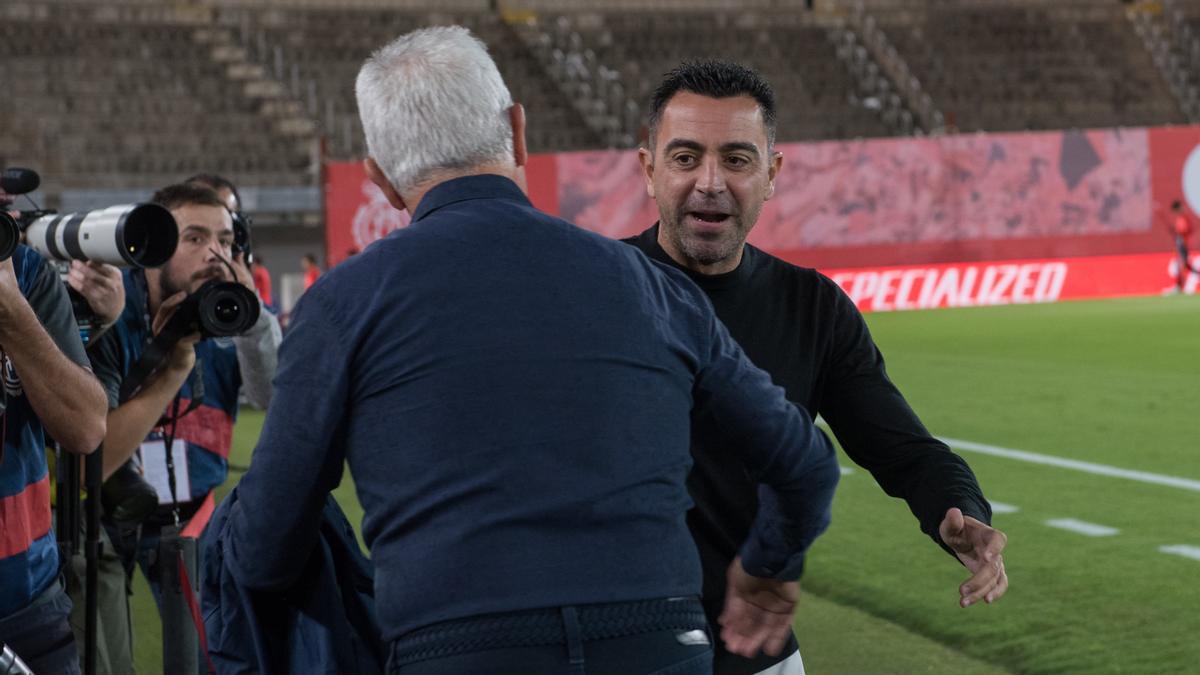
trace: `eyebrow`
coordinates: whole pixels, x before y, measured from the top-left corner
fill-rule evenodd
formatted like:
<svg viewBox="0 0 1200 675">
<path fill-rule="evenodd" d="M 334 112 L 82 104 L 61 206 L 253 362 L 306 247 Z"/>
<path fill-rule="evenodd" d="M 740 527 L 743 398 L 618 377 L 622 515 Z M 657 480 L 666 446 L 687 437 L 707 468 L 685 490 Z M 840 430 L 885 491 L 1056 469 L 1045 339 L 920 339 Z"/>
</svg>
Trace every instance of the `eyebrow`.
<svg viewBox="0 0 1200 675">
<path fill-rule="evenodd" d="M 760 154 L 758 148 L 754 143 L 744 142 L 732 142 L 721 145 L 720 150 L 724 153 L 739 150 L 747 152 L 757 157 Z"/>
<path fill-rule="evenodd" d="M 684 148 L 699 151 L 703 151 L 705 146 L 693 140 L 685 139 L 673 139 L 664 146 L 664 152 L 668 152 L 680 148 Z"/>
<path fill-rule="evenodd" d="M 736 151 L 745 151 L 757 157 L 760 155 L 758 148 L 755 144 L 743 141 L 736 141 L 723 144 L 719 148 L 720 152 L 725 153 Z M 700 143 L 696 141 L 688 139 L 673 139 L 664 146 L 664 153 L 680 148 L 684 148 L 701 152 L 705 151 L 705 147 Z"/>
<path fill-rule="evenodd" d="M 192 224 L 185 227 L 182 234 L 195 233 L 201 233 L 207 235 L 213 232 L 207 227 L 202 225 Z M 231 229 L 227 230 L 223 229 L 222 231 L 216 234 L 217 238 L 227 237 L 233 237 L 234 233 Z"/>
</svg>

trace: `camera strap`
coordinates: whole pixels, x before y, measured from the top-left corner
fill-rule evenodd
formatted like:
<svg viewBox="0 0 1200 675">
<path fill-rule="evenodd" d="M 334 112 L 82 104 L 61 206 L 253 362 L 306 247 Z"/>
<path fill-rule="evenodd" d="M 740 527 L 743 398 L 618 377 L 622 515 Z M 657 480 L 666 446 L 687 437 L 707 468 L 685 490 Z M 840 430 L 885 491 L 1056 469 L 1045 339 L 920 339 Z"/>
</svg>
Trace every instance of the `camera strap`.
<svg viewBox="0 0 1200 675">
<path fill-rule="evenodd" d="M 0 464 L 3 464 L 4 454 L 4 448 L 7 441 L 7 423 L 8 419 L 7 410 L 8 396 L 2 385 L 0 385 Z M 4 352 L 0 348 L 0 363 L 4 362 Z"/>
<path fill-rule="evenodd" d="M 180 514 L 179 505 L 176 494 L 176 478 L 173 447 L 176 433 L 177 422 L 180 415 L 178 411 L 181 397 L 180 392 L 177 392 L 171 405 L 172 412 L 169 422 L 163 423 L 161 427 L 164 442 L 166 469 L 169 492 L 172 501 L 171 505 L 174 524 L 178 526 L 180 522 Z"/>
<path fill-rule="evenodd" d="M 122 384 L 119 395 L 119 402 L 125 403 L 136 395 L 148 380 L 166 361 L 175 341 L 171 336 L 164 336 L 160 335 L 150 339 L 142 353 L 141 357 L 130 369 Z"/>
</svg>

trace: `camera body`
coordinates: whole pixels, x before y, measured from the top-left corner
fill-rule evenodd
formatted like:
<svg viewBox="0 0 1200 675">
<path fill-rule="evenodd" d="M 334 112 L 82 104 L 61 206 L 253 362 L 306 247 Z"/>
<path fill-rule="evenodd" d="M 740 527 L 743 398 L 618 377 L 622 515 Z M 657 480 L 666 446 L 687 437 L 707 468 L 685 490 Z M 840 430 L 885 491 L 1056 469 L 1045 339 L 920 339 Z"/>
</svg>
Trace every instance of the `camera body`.
<svg viewBox="0 0 1200 675">
<path fill-rule="evenodd" d="M 177 342 L 186 336 L 198 332 L 202 338 L 229 337 L 243 334 L 256 324 L 260 314 L 260 304 L 254 292 L 238 283 L 211 278 L 181 302 L 161 330 L 150 340 L 138 362 L 131 367 L 122 385 L 119 398 L 122 403 L 131 399 L 166 361 L 171 350 Z"/>
<path fill-rule="evenodd" d="M 192 332 L 199 332 L 203 338 L 236 336 L 245 333 L 257 322 L 260 312 L 260 304 L 254 292 L 239 283 L 210 279 L 182 302 L 159 334 L 165 340 L 169 339 L 173 342 Z"/>
<path fill-rule="evenodd" d="M 253 256 L 251 240 L 250 228 L 252 221 L 251 217 L 240 211 L 231 212 L 234 235 L 234 241 L 231 252 L 235 255 L 241 253 L 247 265 L 253 264 Z"/>
</svg>

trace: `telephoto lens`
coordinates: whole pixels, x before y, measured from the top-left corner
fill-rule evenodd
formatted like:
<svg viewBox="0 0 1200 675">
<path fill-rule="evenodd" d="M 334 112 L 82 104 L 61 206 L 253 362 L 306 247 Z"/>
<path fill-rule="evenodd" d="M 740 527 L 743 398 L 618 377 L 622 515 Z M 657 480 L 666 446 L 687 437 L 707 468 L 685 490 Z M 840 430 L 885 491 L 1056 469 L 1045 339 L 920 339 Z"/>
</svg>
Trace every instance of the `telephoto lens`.
<svg viewBox="0 0 1200 675">
<path fill-rule="evenodd" d="M 57 260 L 89 260 L 125 267 L 156 267 L 166 263 L 174 253 L 178 242 L 178 227 L 170 211 L 158 204 L 145 203 L 129 205 L 119 205 L 93 211 L 65 214 L 52 214 L 39 217 L 29 223 L 25 230 L 26 244 L 45 256 Z"/>
</svg>

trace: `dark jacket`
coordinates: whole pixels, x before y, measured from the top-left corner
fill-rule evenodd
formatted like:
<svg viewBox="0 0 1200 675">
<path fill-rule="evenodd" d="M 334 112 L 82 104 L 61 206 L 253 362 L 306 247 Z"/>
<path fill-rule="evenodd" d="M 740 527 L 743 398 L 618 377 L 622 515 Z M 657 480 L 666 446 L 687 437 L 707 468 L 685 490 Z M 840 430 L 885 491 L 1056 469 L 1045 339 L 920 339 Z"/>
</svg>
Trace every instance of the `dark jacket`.
<svg viewBox="0 0 1200 675">
<path fill-rule="evenodd" d="M 225 565 L 224 548 L 228 531 L 228 516 L 239 507 L 236 488 L 216 509 L 201 543 L 203 566 L 202 606 L 210 657 L 218 673 L 354 673 L 360 675 L 383 674 L 386 657 L 375 615 L 372 567 L 358 546 L 353 529 L 333 498 L 327 497 L 321 519 L 320 538 L 295 585 L 283 592 L 254 591 L 238 584 Z"/>
</svg>

